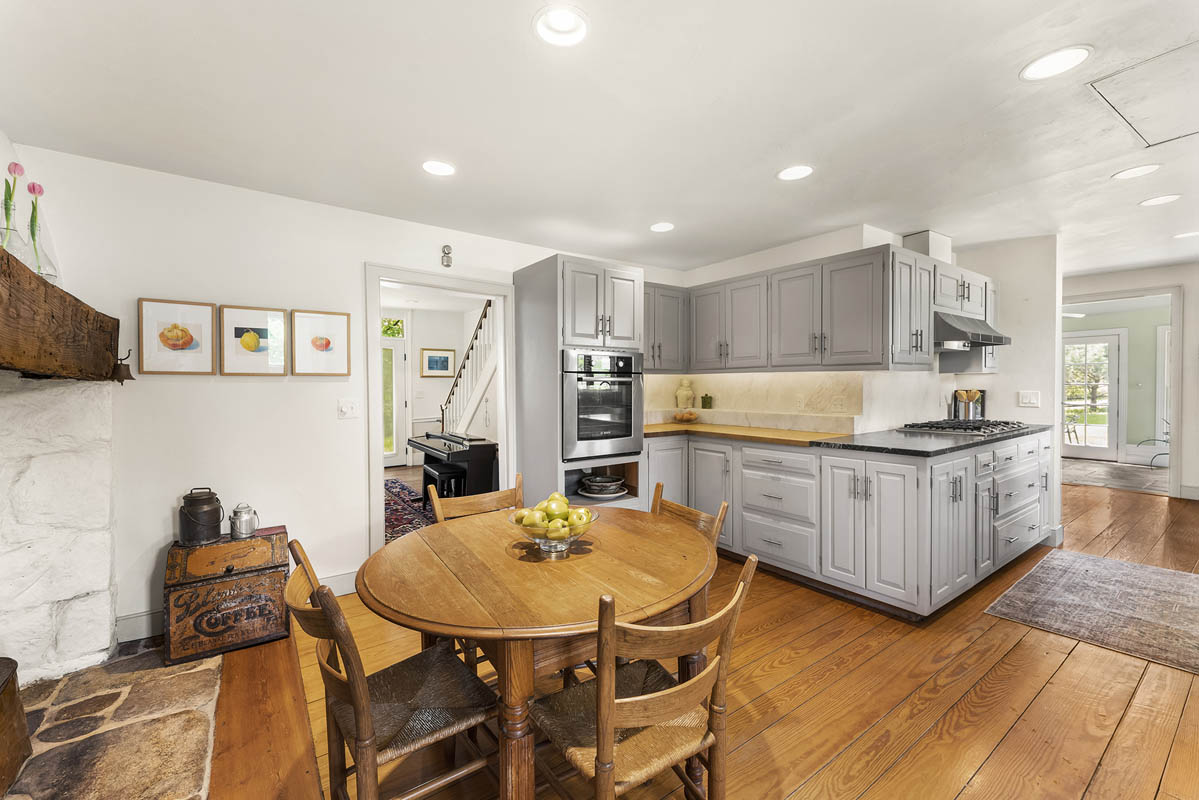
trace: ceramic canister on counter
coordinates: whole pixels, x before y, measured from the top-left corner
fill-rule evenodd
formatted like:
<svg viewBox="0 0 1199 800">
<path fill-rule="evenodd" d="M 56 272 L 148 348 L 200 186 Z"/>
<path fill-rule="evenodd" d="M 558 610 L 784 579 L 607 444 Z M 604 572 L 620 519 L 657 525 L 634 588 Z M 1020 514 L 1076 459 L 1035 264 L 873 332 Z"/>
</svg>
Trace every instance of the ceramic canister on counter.
<svg viewBox="0 0 1199 800">
<path fill-rule="evenodd" d="M 197 546 L 216 542 L 221 537 L 221 523 L 224 517 L 224 510 L 217 495 L 208 487 L 194 488 L 184 496 L 179 512 L 180 521 L 179 540 L 183 546 Z"/>
</svg>

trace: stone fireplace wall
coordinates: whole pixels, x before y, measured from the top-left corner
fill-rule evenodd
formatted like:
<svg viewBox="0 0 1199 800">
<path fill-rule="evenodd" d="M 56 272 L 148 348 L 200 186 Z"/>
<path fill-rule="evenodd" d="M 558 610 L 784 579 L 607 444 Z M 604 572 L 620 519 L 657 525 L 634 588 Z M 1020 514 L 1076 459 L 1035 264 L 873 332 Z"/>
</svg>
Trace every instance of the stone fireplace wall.
<svg viewBox="0 0 1199 800">
<path fill-rule="evenodd" d="M 115 645 L 113 558 L 114 522 L 113 516 L 112 383 L 25 380 L 10 372 L 0 372 L 0 654 L 18 660 L 21 683 L 61 674 L 105 660 Z"/>
</svg>

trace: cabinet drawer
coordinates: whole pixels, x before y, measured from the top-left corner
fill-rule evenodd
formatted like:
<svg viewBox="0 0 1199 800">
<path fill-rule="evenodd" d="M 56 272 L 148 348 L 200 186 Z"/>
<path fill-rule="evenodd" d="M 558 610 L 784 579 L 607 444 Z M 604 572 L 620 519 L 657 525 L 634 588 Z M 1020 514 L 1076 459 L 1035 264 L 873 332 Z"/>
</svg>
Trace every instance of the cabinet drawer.
<svg viewBox="0 0 1199 800">
<path fill-rule="evenodd" d="M 1016 444 L 1011 444 L 996 448 L 994 452 L 994 469 L 997 471 L 1013 466 L 1017 463 L 1018 452 L 1018 448 Z"/>
<path fill-rule="evenodd" d="M 1038 449 L 1041 461 L 1047 461 L 1052 454 L 1052 432 L 1047 431 L 1038 435 L 1036 439 Z"/>
<path fill-rule="evenodd" d="M 1001 566 L 1042 539 L 1040 524 L 1040 503 L 1034 503 L 1025 510 L 1000 523 L 995 525 L 995 543 L 996 565 Z"/>
<path fill-rule="evenodd" d="M 759 556 L 765 562 L 802 570 L 808 572 L 816 572 L 818 556 L 818 540 L 815 528 L 774 519 L 747 511 L 742 513 L 742 533 L 744 549 Z"/>
<path fill-rule="evenodd" d="M 996 479 L 995 484 L 998 501 L 997 516 L 1002 517 L 1013 511 L 1038 498 L 1040 490 L 1040 477 L 1039 464 L 1035 462 L 1003 477 Z"/>
<path fill-rule="evenodd" d="M 1026 463 L 1033 463 L 1039 461 L 1040 453 L 1040 446 L 1038 437 L 1031 437 L 1019 440 L 1017 444 L 1018 448 L 1018 461 L 1023 464 Z"/>
<path fill-rule="evenodd" d="M 994 451 L 986 451 L 975 455 L 975 473 L 980 476 L 992 473 L 995 467 L 996 455 Z"/>
<path fill-rule="evenodd" d="M 742 506 L 756 508 L 776 514 L 784 514 L 805 522 L 816 524 L 816 479 L 757 471 L 742 468 Z"/>
<path fill-rule="evenodd" d="M 743 447 L 742 452 L 742 467 L 764 467 L 768 469 L 785 469 L 812 475 L 816 475 L 816 456 L 805 453 L 795 453 L 751 447 Z"/>
</svg>

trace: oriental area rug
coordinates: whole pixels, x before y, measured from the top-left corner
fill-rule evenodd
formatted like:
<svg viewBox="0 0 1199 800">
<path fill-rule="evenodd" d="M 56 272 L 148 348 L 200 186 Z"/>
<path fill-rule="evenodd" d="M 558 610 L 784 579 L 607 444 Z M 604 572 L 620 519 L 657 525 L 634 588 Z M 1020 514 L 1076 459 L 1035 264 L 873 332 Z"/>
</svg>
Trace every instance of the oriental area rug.
<svg viewBox="0 0 1199 800">
<path fill-rule="evenodd" d="M 407 485 L 402 479 L 384 479 L 385 497 L 385 541 L 390 542 L 406 534 L 435 523 L 435 519 L 431 507 L 427 510 L 422 508 L 422 495 Z"/>
</svg>

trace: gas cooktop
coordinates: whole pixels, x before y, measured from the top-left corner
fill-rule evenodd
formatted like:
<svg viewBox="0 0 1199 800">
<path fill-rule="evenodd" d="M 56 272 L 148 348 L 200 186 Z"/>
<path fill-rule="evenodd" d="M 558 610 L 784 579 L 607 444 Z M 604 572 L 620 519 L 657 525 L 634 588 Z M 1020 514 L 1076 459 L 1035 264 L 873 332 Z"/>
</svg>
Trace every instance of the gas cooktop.
<svg viewBox="0 0 1199 800">
<path fill-rule="evenodd" d="M 1011 421 L 976 419 L 972 420 L 951 419 L 905 424 L 899 431 L 904 432 L 928 432 L 982 436 L 1021 430 L 1030 426 L 1021 422 Z"/>
</svg>

